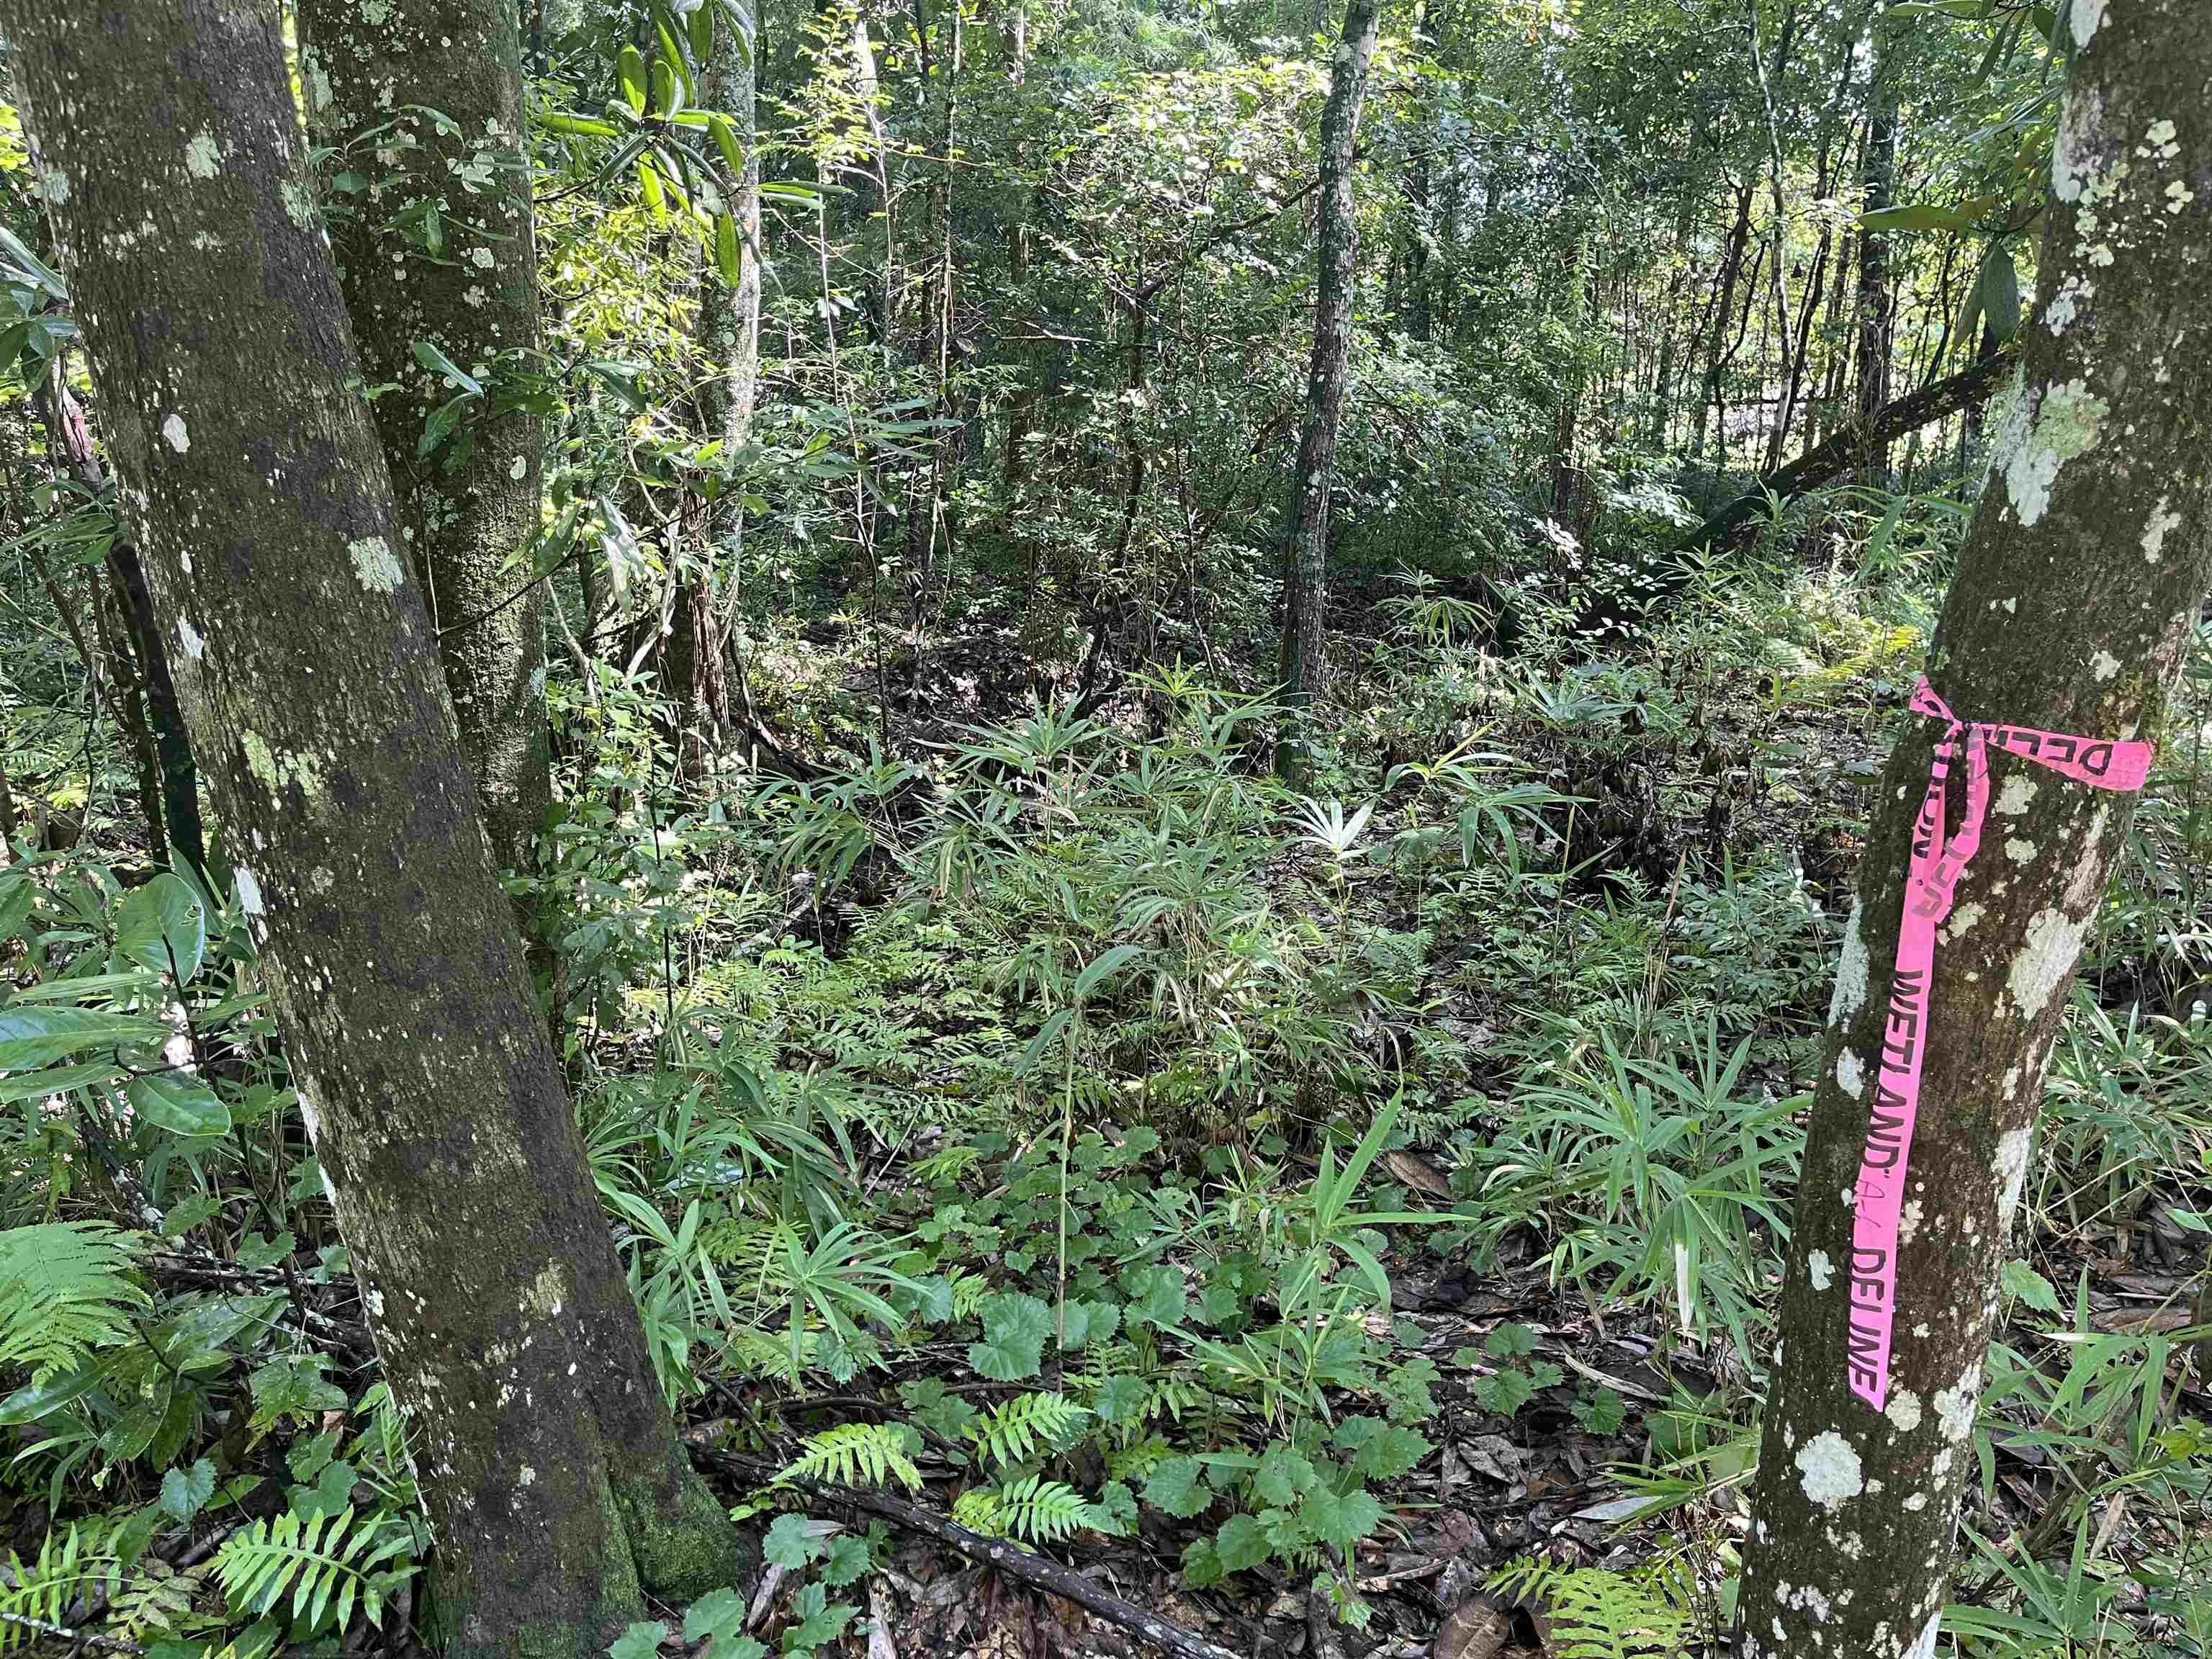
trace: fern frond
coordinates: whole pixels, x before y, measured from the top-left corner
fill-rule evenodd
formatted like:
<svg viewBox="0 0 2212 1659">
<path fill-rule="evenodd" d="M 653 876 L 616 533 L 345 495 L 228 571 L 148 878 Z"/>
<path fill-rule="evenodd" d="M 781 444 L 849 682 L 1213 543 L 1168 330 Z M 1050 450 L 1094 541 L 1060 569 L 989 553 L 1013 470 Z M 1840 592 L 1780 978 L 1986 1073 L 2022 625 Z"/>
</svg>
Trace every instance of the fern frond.
<svg viewBox="0 0 2212 1659">
<path fill-rule="evenodd" d="M 1680 1652 L 1691 1634 L 1692 1615 L 1680 1572 L 1663 1563 L 1625 1574 L 1600 1568 L 1568 1568 L 1546 1559 L 1525 1558 L 1508 1564 L 1486 1580 L 1486 1588 L 1544 1604 L 1551 1620 L 1553 1650 L 1562 1659 L 1651 1659 Z"/>
<path fill-rule="evenodd" d="M 948 1282 L 952 1294 L 954 1315 L 957 1319 L 966 1320 L 975 1316 L 984 1299 L 992 1293 L 992 1285 L 983 1275 L 965 1270 L 958 1270 L 950 1276 Z"/>
<path fill-rule="evenodd" d="M 975 1488 L 956 1498 L 953 1513 L 955 1522 L 989 1536 L 1010 1538 L 1024 1542 L 1058 1542 L 1097 1522 L 1097 1511 L 1080 1492 L 1063 1483 L 1033 1476 L 1013 1485 Z"/>
<path fill-rule="evenodd" d="M 145 1291 L 125 1276 L 132 1265 L 131 1237 L 96 1221 L 37 1224 L 0 1231 L 0 1370 L 27 1368 L 34 1382 L 74 1369 L 94 1350 L 128 1340 L 131 1315 L 149 1304 Z"/>
<path fill-rule="evenodd" d="M 774 1221 L 745 1215 L 730 1215 L 712 1222 L 700 1231 L 700 1245 L 716 1264 L 739 1270 L 733 1277 L 750 1279 L 769 1277 L 774 1267 L 777 1230 Z"/>
<path fill-rule="evenodd" d="M 808 1438 L 797 1458 L 782 1470 L 778 1479 L 811 1479 L 852 1486 L 882 1486 L 894 1475 L 910 1491 L 919 1491 L 922 1483 L 921 1472 L 906 1450 L 904 1430 L 897 1424 L 842 1424 Z"/>
<path fill-rule="evenodd" d="M 289 1617 L 296 1635 L 347 1626 L 357 1603 L 372 1625 L 380 1621 L 385 1596 L 412 1573 L 411 1539 L 404 1529 L 388 1528 L 376 1516 L 357 1517 L 350 1506 L 336 1513 L 305 1518 L 293 1513 L 259 1521 L 228 1539 L 216 1557 L 217 1577 L 234 1611 L 255 1618 L 283 1609 L 289 1595 Z"/>
<path fill-rule="evenodd" d="M 73 1602 L 101 1589 L 112 1591 L 120 1576 L 119 1563 L 111 1547 L 112 1528 L 96 1520 L 70 1526 L 64 1533 L 48 1532 L 36 1557 L 27 1565 L 11 1550 L 7 1560 L 13 1583 L 0 1585 L 0 1653 L 39 1634 L 50 1634 L 65 1626 L 64 1616 Z"/>
<path fill-rule="evenodd" d="M 1067 1438 L 1091 1413 L 1057 1393 L 1030 1393 L 1006 1401 L 977 1418 L 965 1431 L 984 1459 L 1002 1466 L 1022 1462 L 1037 1449 L 1051 1449 Z"/>
</svg>

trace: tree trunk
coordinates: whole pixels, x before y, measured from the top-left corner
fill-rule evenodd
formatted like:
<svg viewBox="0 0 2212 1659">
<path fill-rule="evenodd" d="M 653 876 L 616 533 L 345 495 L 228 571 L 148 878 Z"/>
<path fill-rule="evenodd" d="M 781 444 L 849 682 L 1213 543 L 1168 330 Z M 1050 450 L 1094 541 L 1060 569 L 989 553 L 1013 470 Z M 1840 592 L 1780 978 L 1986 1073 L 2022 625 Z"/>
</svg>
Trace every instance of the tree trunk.
<svg viewBox="0 0 2212 1659">
<path fill-rule="evenodd" d="M 1676 539 L 1672 550 L 1680 551 L 1711 543 L 1765 508 L 1771 496 L 1785 499 L 1823 485 L 1850 470 L 1863 449 L 1863 437 L 1856 425 L 1846 424 L 1823 443 L 1802 453 L 1786 466 L 1761 477 L 1756 488 L 1738 496 Z M 1878 414 L 1870 430 L 1884 443 L 1979 404 L 1997 388 L 2004 359 L 1993 356 L 1941 382 L 1893 403 Z"/>
<path fill-rule="evenodd" d="M 1888 233 L 1868 228 L 1863 231 L 1856 300 L 1856 417 L 1862 430 L 1869 429 L 1872 416 L 1889 401 L 1893 299 Z M 1871 214 L 1890 207 L 1894 193 L 1899 100 L 1887 33 L 1887 8 L 1878 8 L 1875 17 L 1869 131 L 1861 152 L 1863 212 Z M 1862 465 L 1870 480 L 1887 471 L 1887 443 L 1869 436 Z"/>
<path fill-rule="evenodd" d="M 126 526 L 121 524 L 106 560 L 112 590 L 131 646 L 143 711 L 143 723 L 155 757 L 154 790 L 143 789 L 155 863 L 180 863 L 198 875 L 205 875 L 206 860 L 198 799 L 198 776 L 177 697 L 169 657 L 155 622 L 140 559 Z M 33 398 L 46 425 L 51 455 L 84 488 L 96 493 L 106 488 L 106 476 L 82 410 L 58 374 L 33 387 Z"/>
<path fill-rule="evenodd" d="M 1716 477 L 1725 469 L 1725 419 L 1724 372 L 1729 358 L 1726 337 L 1747 242 L 1754 182 L 1747 181 L 1738 188 L 1735 216 L 1723 259 L 1719 291 L 1714 310 L 1712 335 L 1705 374 L 1704 402 L 1700 409 L 1693 457 L 1703 453 L 1707 412 L 1718 425 L 1714 449 Z"/>
<path fill-rule="evenodd" d="M 760 301 L 760 166 L 755 137 L 757 97 L 750 40 L 739 38 L 731 13 L 716 15 L 708 59 L 696 65 L 702 105 L 727 115 L 744 149 L 741 175 L 726 181 L 740 245 L 740 274 L 734 288 L 709 268 L 698 272 L 700 300 L 695 339 L 703 362 L 698 380 L 701 437 L 722 445 L 726 465 L 733 465 L 750 436 L 758 386 Z M 672 705 L 680 776 L 690 782 L 704 778 L 731 737 L 732 723 L 725 590 L 741 591 L 744 510 L 732 475 L 712 502 L 698 494 L 685 497 L 679 525 L 680 558 L 659 649 L 663 695 Z"/>
<path fill-rule="evenodd" d="M 1787 304 L 1787 252 L 1789 222 L 1784 185 L 1785 162 L 1774 87 L 1786 76 L 1798 15 L 1795 3 L 1785 4 L 1773 69 L 1770 75 L 1759 46 L 1759 0 L 1750 0 L 1753 61 L 1760 89 L 1769 143 L 1769 175 L 1775 221 L 1771 228 L 1772 258 L 1769 273 L 1771 308 L 1781 381 L 1787 382 L 1792 330 Z M 1791 412 L 1791 396 L 1785 386 L 1770 436 L 1770 463 L 1778 462 Z M 1760 379 L 1765 380 L 1763 349 Z"/>
<path fill-rule="evenodd" d="M 1285 606 L 1277 673 L 1287 702 L 1300 711 L 1318 696 L 1325 683 L 1325 590 L 1330 483 L 1351 345 L 1358 238 L 1353 201 L 1353 148 L 1377 34 L 1378 0 L 1350 0 L 1320 129 L 1316 299 L 1307 395 L 1294 482 L 1297 502 L 1283 562 Z M 1300 738 L 1287 737 L 1282 758 L 1295 766 Z"/>
<path fill-rule="evenodd" d="M 952 575 L 953 526 L 948 498 L 957 483 L 963 428 L 957 419 L 949 382 L 953 356 L 957 265 L 953 222 L 959 79 L 964 64 L 963 5 L 957 1 L 943 9 L 941 29 L 950 31 L 945 46 L 940 167 L 935 204 L 939 271 L 933 331 L 933 415 L 943 424 L 933 438 L 929 468 L 909 491 L 908 580 L 910 621 L 916 635 L 915 672 L 921 672 L 921 632 L 931 589 L 938 581 L 939 543 L 945 548 L 945 580 L 948 595 Z M 921 0 L 913 0 L 914 27 L 924 82 L 932 71 L 927 51 L 927 30 Z"/>
<path fill-rule="evenodd" d="M 1932 1655 L 1962 1493 L 1974 1467 L 1971 1438 L 2007 1243 L 2030 1163 L 2032 1133 L 2074 967 L 2133 816 L 2117 744 L 2154 737 L 2212 576 L 2212 495 L 2203 465 L 2212 400 L 2212 291 L 2197 276 L 2212 253 L 2212 45 L 2197 0 L 2117 0 L 2067 20 L 2079 49 L 2064 106 L 2040 265 L 2044 312 L 2026 334 L 2019 385 L 1929 658 L 1929 680 L 1958 717 L 2076 735 L 2085 744 L 2017 730 L 1975 741 L 1926 718 L 1907 718 L 1882 782 L 1841 964 L 1796 1210 L 1741 1592 L 1742 1655 Z M 1989 776 L 1966 791 L 1969 825 L 1982 797 L 1995 797 L 1979 844 L 1942 846 L 1937 742 L 1970 774 L 1985 747 Z M 1907 870 L 1917 844 L 1922 872 L 1909 917 Z M 2107 763 L 2106 790 L 2074 780 Z"/>
<path fill-rule="evenodd" d="M 509 401 L 538 341 L 529 157 L 523 142 L 518 11 L 509 0 L 395 0 L 372 9 L 349 0 L 300 0 L 303 85 L 312 133 L 368 185 L 333 198 L 330 223 L 346 303 L 369 385 L 397 384 L 371 405 L 398 498 L 403 535 L 423 586 L 486 829 L 501 867 L 525 867 L 550 802 L 541 592 L 514 560 L 538 526 L 543 439 L 538 414 Z M 458 394 L 449 378 L 416 357 L 422 343 L 484 384 L 486 396 L 467 403 L 464 419 L 428 456 L 420 454 L 428 420 Z M 436 246 L 417 246 L 434 211 L 441 231 Z M 386 228 L 396 221 L 417 228 L 405 236 Z"/>
<path fill-rule="evenodd" d="M 276 9 L 254 0 L 9 0 L 0 14 L 75 297 L 157 616 L 176 640 L 181 703 L 230 841 L 238 899 L 263 949 L 277 1018 L 388 1382 L 411 1422 L 415 1457 L 438 1548 L 439 1607 L 452 1654 L 592 1658 L 641 1610 L 641 1584 L 674 1601 L 744 1577 L 750 1553 L 684 1461 L 607 1231 L 473 798 L 425 606 L 402 558 L 403 529 L 310 184 Z"/>
</svg>

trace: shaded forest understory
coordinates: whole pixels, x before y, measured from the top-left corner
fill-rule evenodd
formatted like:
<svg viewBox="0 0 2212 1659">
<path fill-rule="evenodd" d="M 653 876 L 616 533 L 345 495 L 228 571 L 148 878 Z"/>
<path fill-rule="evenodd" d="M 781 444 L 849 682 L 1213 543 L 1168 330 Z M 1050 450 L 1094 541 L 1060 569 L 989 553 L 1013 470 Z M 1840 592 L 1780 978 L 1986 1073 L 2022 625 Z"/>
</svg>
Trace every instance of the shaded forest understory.
<svg viewBox="0 0 2212 1659">
<path fill-rule="evenodd" d="M 14 99 L 0 125 L 0 1653 L 1306 1656 L 1813 1653 L 1833 1588 L 1796 1587 L 1755 1553 L 1799 1490 L 1872 1559 L 1960 1493 L 1956 1557 L 1887 1613 L 1875 1657 L 2212 1655 L 2212 666 L 2202 418 L 2066 377 L 2127 167 L 2194 169 L 2145 209 L 2205 246 L 2208 119 L 2136 124 L 2100 173 L 2061 111 L 2069 72 L 2130 113 L 2074 14 L 1948 0 L 1351 0 L 1346 15 L 1277 5 L 200 1 L 119 32 L 186 112 L 140 164 L 187 204 L 159 209 L 183 277 L 119 250 L 59 10 L 3 6 Z M 1931 1182 L 1971 1118 L 1978 1221 L 1917 1198 L 1897 1231 L 1899 1330 L 1979 1302 L 1915 1299 L 1916 1234 L 1974 1237 L 1992 1273 L 1986 1358 L 1897 1389 L 1890 1439 L 1941 1426 L 1928 1488 L 1881 1518 L 1875 1451 L 1778 1425 L 1778 1341 L 1793 1301 L 1863 1273 L 1791 1242 L 1891 969 L 1917 804 L 1939 732 L 1909 708 L 1921 676 L 2011 698 L 1967 717 L 2156 741 L 2118 834 L 2071 838 L 2000 754 L 1978 859 L 1939 939 L 1962 959 L 1984 907 L 2043 883 L 2009 1118 L 1932 1061 L 1921 1152 Z M 634 1397 L 573 1443 L 612 1471 L 544 1578 L 595 1577 L 592 1626 L 485 1632 L 467 1518 L 568 1478 L 528 1425 L 588 1418 L 605 1376 L 526 1371 L 600 1275 L 638 1324 Z M 2154 650 L 2039 612 L 2108 543 L 2191 597 Z M 622 1484 L 665 1408 L 731 1553 L 669 1566 Z M 2166 298 L 2186 408 L 2211 407 L 2212 302 Z M 2108 0 L 2130 76 L 2176 0 Z M 202 211 L 224 258 L 289 276 L 186 281 Z M 2024 610 L 2018 672 L 1975 632 Z"/>
</svg>

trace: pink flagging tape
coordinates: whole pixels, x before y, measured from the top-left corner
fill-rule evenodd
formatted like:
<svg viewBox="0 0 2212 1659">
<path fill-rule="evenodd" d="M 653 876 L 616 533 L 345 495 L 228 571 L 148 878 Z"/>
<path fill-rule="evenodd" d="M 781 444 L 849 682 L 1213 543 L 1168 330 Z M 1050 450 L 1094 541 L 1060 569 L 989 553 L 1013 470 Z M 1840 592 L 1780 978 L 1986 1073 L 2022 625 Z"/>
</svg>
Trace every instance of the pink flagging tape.
<svg viewBox="0 0 2212 1659">
<path fill-rule="evenodd" d="M 2148 778 L 2153 750 L 2146 742 L 2108 742 L 2027 728 L 1961 721 L 1922 678 L 1915 689 L 1911 708 L 1944 723 L 1915 830 L 1875 1102 L 1856 1189 L 1848 1366 L 1852 1391 L 1879 1411 L 1886 1404 L 1896 1300 L 1898 1234 L 1921 1089 L 1930 975 L 1938 927 L 1951 909 L 1957 883 L 1978 848 L 1989 799 L 1988 751 L 1991 744 L 2074 781 L 2118 793 L 2138 791 Z M 1966 814 L 1955 837 L 1945 835 L 1945 784 L 1962 733 L 1967 741 Z"/>
</svg>

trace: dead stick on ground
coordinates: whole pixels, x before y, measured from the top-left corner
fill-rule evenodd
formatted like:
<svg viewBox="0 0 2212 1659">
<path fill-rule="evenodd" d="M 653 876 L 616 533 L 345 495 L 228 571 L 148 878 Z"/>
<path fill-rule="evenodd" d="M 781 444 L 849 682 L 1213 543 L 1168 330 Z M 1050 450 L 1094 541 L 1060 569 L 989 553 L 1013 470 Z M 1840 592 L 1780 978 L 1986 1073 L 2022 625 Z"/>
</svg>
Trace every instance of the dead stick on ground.
<svg viewBox="0 0 2212 1659">
<path fill-rule="evenodd" d="M 1210 1642 L 1188 1628 L 1108 1591 L 1069 1568 L 1023 1550 L 1008 1540 L 991 1538 L 959 1525 L 928 1508 L 879 1493 L 794 1480 L 781 1483 L 810 1502 L 876 1515 L 945 1543 L 972 1560 L 985 1563 L 1031 1587 L 1073 1601 L 1107 1621 L 1135 1634 L 1179 1659 L 1243 1659 L 1236 1651 Z M 694 1447 L 693 1457 L 711 1466 L 754 1480 L 762 1479 L 769 1468 L 726 1454 Z"/>
</svg>

